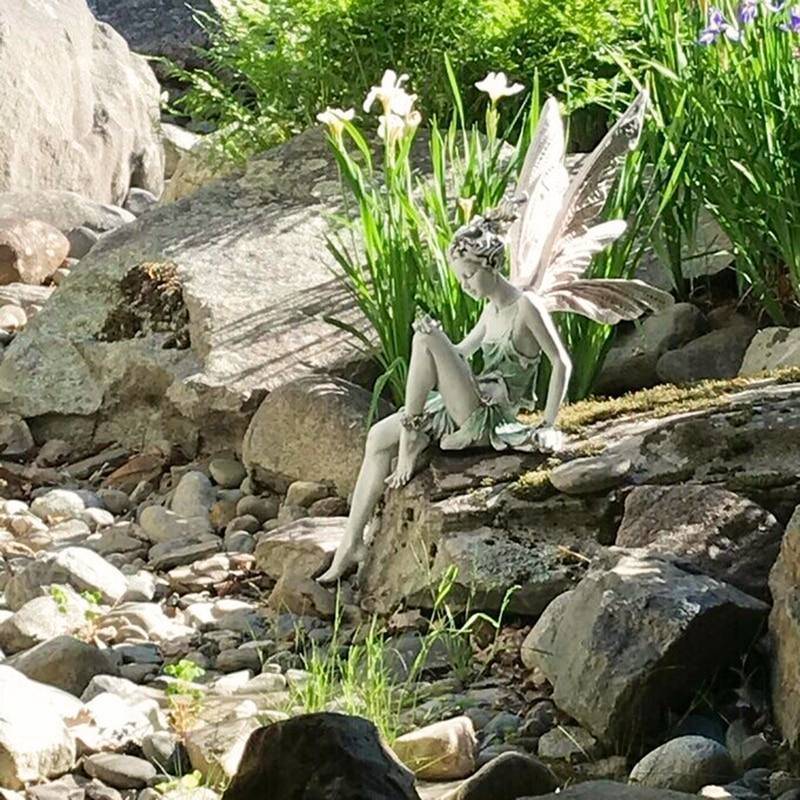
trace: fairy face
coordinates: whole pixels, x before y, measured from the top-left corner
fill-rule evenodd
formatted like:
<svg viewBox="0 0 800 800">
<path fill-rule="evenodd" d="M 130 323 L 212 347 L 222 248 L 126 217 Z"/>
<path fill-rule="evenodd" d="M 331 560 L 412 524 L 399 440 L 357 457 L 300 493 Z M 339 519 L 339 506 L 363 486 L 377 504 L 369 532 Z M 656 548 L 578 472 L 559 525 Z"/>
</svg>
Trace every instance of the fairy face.
<svg viewBox="0 0 800 800">
<path fill-rule="evenodd" d="M 475 299 L 484 299 L 488 297 L 496 284 L 496 274 L 492 269 L 488 268 L 477 259 L 462 256 L 453 258 L 451 262 L 452 268 L 466 294 Z"/>
</svg>

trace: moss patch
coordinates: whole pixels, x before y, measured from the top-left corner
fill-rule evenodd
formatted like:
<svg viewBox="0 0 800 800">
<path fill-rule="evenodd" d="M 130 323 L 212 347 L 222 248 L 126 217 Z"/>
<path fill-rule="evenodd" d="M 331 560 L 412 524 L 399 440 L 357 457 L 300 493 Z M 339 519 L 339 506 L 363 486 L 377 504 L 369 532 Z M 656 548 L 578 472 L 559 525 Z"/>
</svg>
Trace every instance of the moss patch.
<svg viewBox="0 0 800 800">
<path fill-rule="evenodd" d="M 173 262 L 144 262 L 130 269 L 120 281 L 122 300 L 110 313 L 102 330 L 97 336 L 97 340 L 111 342 L 133 339 L 156 333 L 167 334 L 163 348 L 187 349 L 190 344 L 188 327 L 189 317 L 178 275 L 177 265 Z"/>
<path fill-rule="evenodd" d="M 726 380 L 708 380 L 685 386 L 678 386 L 666 384 L 624 395 L 618 398 L 601 398 L 584 400 L 564 407 L 559 414 L 558 425 L 565 432 L 576 433 L 595 423 L 638 415 L 646 415 L 652 418 L 660 418 L 679 413 L 710 409 L 728 404 L 732 395 L 768 381 L 776 385 L 800 381 L 800 368 L 792 367 L 765 373 L 759 376 L 735 378 Z M 537 421 L 537 414 L 523 417 L 525 422 L 532 423 Z"/>
</svg>

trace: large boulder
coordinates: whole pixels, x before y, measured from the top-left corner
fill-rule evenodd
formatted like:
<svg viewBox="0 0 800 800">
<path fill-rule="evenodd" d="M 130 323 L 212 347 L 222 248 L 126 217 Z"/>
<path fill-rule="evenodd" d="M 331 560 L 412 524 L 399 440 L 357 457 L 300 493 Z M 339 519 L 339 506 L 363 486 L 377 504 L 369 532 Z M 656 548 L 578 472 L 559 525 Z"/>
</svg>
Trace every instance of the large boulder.
<svg viewBox="0 0 800 800">
<path fill-rule="evenodd" d="M 366 330 L 366 323 L 355 310 L 346 291 L 330 271 L 334 259 L 326 252 L 327 212 L 337 208 L 336 169 L 321 131 L 313 130 L 251 161 L 245 170 L 209 186 L 185 200 L 155 208 L 134 223 L 103 237 L 49 302 L 46 315 L 40 315 L 9 345 L 0 369 L 0 405 L 37 421 L 39 434 L 77 439 L 116 440 L 138 447 L 165 438 L 190 450 L 200 445 L 228 450 L 238 448 L 248 420 L 264 395 L 291 379 L 320 370 L 350 369 L 361 357 L 357 338 L 320 319 L 326 313 Z"/>
<path fill-rule="evenodd" d="M 768 577 L 779 551 L 783 529 L 773 515 L 755 503 L 730 491 L 711 486 L 685 484 L 674 486 L 645 486 L 634 488 L 626 498 L 624 515 L 615 543 L 626 548 L 645 547 L 651 552 L 674 554 L 695 568 L 762 599 L 768 599 Z"/>
<path fill-rule="evenodd" d="M 163 188 L 163 150 L 158 129 L 160 92 L 155 76 L 145 60 L 131 53 L 123 38 L 109 26 L 95 20 L 84 0 L 51 0 L 46 9 L 32 0 L 6 0 L 0 8 L 0 73 L 19 76 L 24 69 L 25 80 L 5 81 L 0 92 L 0 101 L 4 122 L 0 135 L 0 161 L 4 165 L 0 179 L 0 191 L 58 188 L 75 191 L 99 202 L 122 204 L 131 186 L 144 188 L 159 196 Z"/>
<path fill-rule="evenodd" d="M 88 0 L 91 9 L 97 18 L 107 23 L 124 36 L 133 51 L 149 56 L 163 56 L 184 66 L 196 66 L 200 63 L 197 50 L 208 44 L 208 37 L 200 22 L 198 12 L 214 18 L 230 4 L 225 0 L 195 0 L 190 4 L 177 0 L 125 0 L 124 4 L 116 0 Z"/>
<path fill-rule="evenodd" d="M 537 617 L 553 599 L 573 586 L 583 577 L 588 559 L 602 550 L 601 543 L 611 522 L 612 509 L 606 498 L 559 495 L 551 485 L 549 498 L 528 497 L 520 491 L 515 479 L 542 460 L 540 455 L 505 454 L 461 455 L 436 454 L 429 467 L 401 490 L 388 493 L 359 577 L 362 605 L 369 610 L 389 614 L 404 601 L 418 607 L 431 607 L 443 580 L 449 585 L 448 605 L 497 611 L 506 605 L 513 612 Z M 571 558 L 569 552 L 582 554 L 582 558 Z"/>
<path fill-rule="evenodd" d="M 769 625 L 773 648 L 773 678 L 772 682 L 773 706 L 776 719 L 783 735 L 794 749 L 800 747 L 800 612 L 800 511 L 799 506 L 786 528 L 779 557 L 770 575 L 770 587 L 773 598 L 773 608 L 770 615 Z"/>
<path fill-rule="evenodd" d="M 534 627 L 525 644 L 537 665 L 554 686 L 553 701 L 606 745 L 638 748 L 648 736 L 661 729 L 668 709 L 682 710 L 691 702 L 695 688 L 749 648 L 768 611 L 767 605 L 728 585 L 707 576 L 686 572 L 670 561 L 636 551 L 625 553 L 610 554 L 608 563 L 598 562 L 554 614 L 545 614 Z"/>
<path fill-rule="evenodd" d="M 286 384 L 270 394 L 252 418 L 242 446 L 243 459 L 249 471 L 259 471 L 287 482 L 297 480 L 332 482 L 342 496 L 347 496 L 354 487 L 364 454 L 371 397 L 369 392 L 345 380 L 323 376 L 308 376 Z M 389 411 L 383 403 L 379 409 L 382 416 Z"/>
<path fill-rule="evenodd" d="M 258 729 L 249 739 L 236 776 L 224 794 L 223 800 L 258 800 L 265 797 L 278 797 L 282 800 L 364 800 L 419 800 L 412 773 L 400 764 L 383 743 L 374 724 L 364 719 L 337 714 L 322 713 L 301 716 Z"/>
</svg>

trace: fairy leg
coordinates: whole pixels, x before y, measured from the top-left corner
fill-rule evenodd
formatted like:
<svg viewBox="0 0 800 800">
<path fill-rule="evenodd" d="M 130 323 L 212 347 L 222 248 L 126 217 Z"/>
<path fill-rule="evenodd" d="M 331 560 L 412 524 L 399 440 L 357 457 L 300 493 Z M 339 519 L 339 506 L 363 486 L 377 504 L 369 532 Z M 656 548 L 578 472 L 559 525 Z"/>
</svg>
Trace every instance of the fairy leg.
<svg viewBox="0 0 800 800">
<path fill-rule="evenodd" d="M 394 414 L 375 424 L 369 431 L 363 460 L 356 483 L 352 500 L 350 513 L 342 541 L 338 547 L 331 566 L 324 574 L 317 579 L 321 583 L 333 583 L 357 565 L 363 554 L 363 533 L 369 519 L 385 488 L 385 481 L 391 470 L 391 463 L 397 451 L 401 429 L 400 414 Z"/>
<path fill-rule="evenodd" d="M 393 487 L 405 485 L 412 476 L 417 459 L 428 443 L 428 437 L 414 429 L 413 420 L 422 414 L 429 392 L 433 389 L 438 389 L 448 413 L 459 426 L 463 424 L 480 404 L 480 397 L 474 376 L 469 366 L 452 343 L 440 329 L 436 328 L 428 333 L 416 333 L 413 340 L 406 392 L 405 412 L 407 423 L 402 427 L 399 445 L 398 462 L 395 470 L 386 482 Z"/>
</svg>

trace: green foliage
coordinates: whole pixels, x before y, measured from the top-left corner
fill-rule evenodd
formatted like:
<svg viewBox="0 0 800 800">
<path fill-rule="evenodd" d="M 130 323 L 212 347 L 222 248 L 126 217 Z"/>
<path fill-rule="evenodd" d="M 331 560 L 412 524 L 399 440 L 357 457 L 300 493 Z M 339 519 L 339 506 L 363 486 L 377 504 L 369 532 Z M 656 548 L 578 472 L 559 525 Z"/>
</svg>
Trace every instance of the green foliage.
<svg viewBox="0 0 800 800">
<path fill-rule="evenodd" d="M 69 601 L 68 595 L 63 587 L 58 585 L 51 585 L 49 591 L 51 597 L 56 604 L 59 613 L 63 614 L 67 614 L 68 611 Z"/>
<path fill-rule="evenodd" d="M 164 666 L 163 673 L 175 679 L 167 685 L 166 690 L 171 724 L 177 735 L 183 738 L 186 734 L 195 724 L 202 710 L 205 698 L 205 691 L 193 683 L 205 674 L 205 670 L 193 661 L 181 658 L 178 662 Z"/>
<path fill-rule="evenodd" d="M 384 372 L 377 389 L 388 383 L 396 403 L 402 404 L 412 341 L 412 321 L 421 309 L 439 321 L 451 341 L 459 341 L 476 324 L 481 306 L 463 293 L 448 266 L 446 252 L 455 230 L 474 214 L 497 204 L 519 170 L 539 114 L 538 94 L 536 85 L 527 106 L 521 110 L 521 132 L 512 154 L 503 156 L 504 138 L 498 135 L 499 114 L 494 102 L 485 109 L 485 134 L 476 124 L 466 131 L 463 105 L 452 70 L 448 72 L 455 108 L 446 129 L 434 121 L 426 148 L 433 172 L 429 181 L 419 178 L 413 163 L 420 153 L 416 126 L 406 124 L 398 138 L 385 137 L 378 170 L 368 139 L 350 121 L 329 127 L 329 139 L 341 173 L 347 199 L 352 198 L 356 213 L 334 218 L 336 230 L 329 236 L 329 247 L 343 273 L 346 285 L 378 338 L 377 357 Z M 365 350 L 373 352 L 370 338 L 362 337 Z"/>
<path fill-rule="evenodd" d="M 658 134 L 652 146 L 669 146 L 675 160 L 683 159 L 681 180 L 663 217 L 661 243 L 669 258 L 676 284 L 683 287 L 679 248 L 693 230 L 699 209 L 705 205 L 731 240 L 742 293 L 751 292 L 774 321 L 784 321 L 786 307 L 800 299 L 800 225 L 796 224 L 800 190 L 800 64 L 795 53 L 800 37 L 781 28 L 788 12 L 771 13 L 762 2 L 754 23 L 740 24 L 741 40 L 735 43 L 722 34 L 711 46 L 701 46 L 697 40 L 706 23 L 699 5 L 661 0 L 641 0 L 643 38 L 639 47 L 615 56 L 632 83 L 645 83 L 651 91 Z M 720 5 L 729 22 L 736 20 L 736 6 L 726 1 Z"/>
<path fill-rule="evenodd" d="M 353 637 L 357 642 L 346 646 L 341 625 L 341 609 L 337 606 L 332 641 L 323 648 L 312 642 L 304 657 L 304 664 L 310 679 L 292 688 L 290 705 L 307 713 L 333 709 L 365 717 L 376 725 L 389 744 L 405 731 L 404 714 L 414 710 L 426 697 L 422 679 L 434 647 L 443 647 L 447 653 L 453 673 L 463 681 L 474 675 L 470 637 L 477 623 L 486 623 L 495 631 L 495 642 L 513 589 L 506 594 L 498 616 L 494 618 L 482 613 L 457 615 L 448 607 L 447 599 L 457 579 L 457 568 L 451 567 L 442 577 L 433 596 L 433 609 L 420 640 L 420 648 L 410 664 L 404 664 L 405 677 L 398 677 L 396 653 L 392 652 L 391 642 L 375 618 Z"/>
<path fill-rule="evenodd" d="M 188 71 L 173 67 L 173 74 L 191 87 L 175 104 L 180 112 L 225 128 L 224 145 L 229 156 L 240 157 L 278 142 L 312 125 L 317 112 L 326 106 L 358 107 L 375 77 L 389 67 L 415 76 L 414 89 L 425 99 L 421 109 L 426 118 L 448 116 L 450 101 L 444 55 L 457 65 L 457 84 L 468 88 L 465 110 L 468 124 L 483 117 L 480 98 L 473 85 L 490 70 L 504 70 L 516 78 L 529 80 L 538 71 L 546 93 L 556 92 L 564 79 L 587 90 L 579 96 L 572 92 L 577 106 L 591 103 L 594 89 L 617 69 L 603 53 L 603 46 L 636 38 L 635 0 L 492 0 L 401 0 L 389 4 L 383 0 L 234 0 L 222 21 L 200 16 L 212 42 L 205 56 L 208 68 Z M 509 117 L 517 111 L 512 103 L 507 110 Z"/>
</svg>

